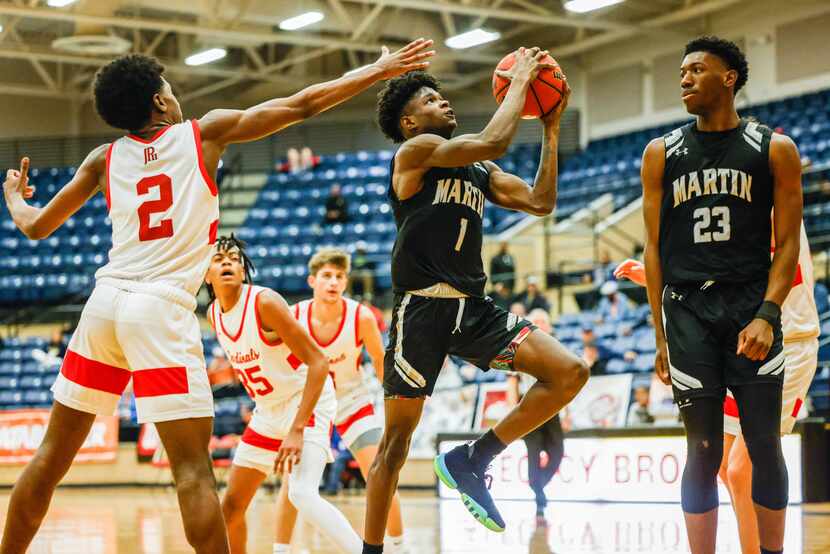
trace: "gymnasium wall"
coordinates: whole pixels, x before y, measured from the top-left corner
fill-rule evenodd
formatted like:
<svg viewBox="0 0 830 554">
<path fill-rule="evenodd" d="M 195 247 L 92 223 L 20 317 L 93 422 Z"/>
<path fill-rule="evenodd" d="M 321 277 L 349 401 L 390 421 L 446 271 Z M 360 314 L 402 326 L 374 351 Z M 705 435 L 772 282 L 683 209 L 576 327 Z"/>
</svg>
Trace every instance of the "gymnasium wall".
<svg viewBox="0 0 830 554">
<path fill-rule="evenodd" d="M 686 118 L 679 96 L 679 67 L 685 42 L 700 34 L 716 34 L 737 42 L 745 51 L 750 67 L 749 82 L 738 98 L 738 105 L 754 104 L 830 87 L 830 58 L 827 54 L 827 38 L 830 27 L 830 1 L 810 0 L 783 3 L 775 0 L 754 0 L 721 11 L 704 19 L 696 18 L 670 31 L 648 34 L 623 42 L 591 51 L 580 58 L 566 61 L 585 70 L 587 76 L 580 82 L 587 100 L 582 107 L 582 142 Z"/>
</svg>

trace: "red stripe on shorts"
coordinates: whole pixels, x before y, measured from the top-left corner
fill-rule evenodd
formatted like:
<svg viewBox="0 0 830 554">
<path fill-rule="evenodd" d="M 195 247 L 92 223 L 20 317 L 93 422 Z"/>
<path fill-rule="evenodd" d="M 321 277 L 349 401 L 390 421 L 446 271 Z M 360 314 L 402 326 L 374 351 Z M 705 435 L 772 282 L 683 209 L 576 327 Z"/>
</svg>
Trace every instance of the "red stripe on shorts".
<svg viewBox="0 0 830 554">
<path fill-rule="evenodd" d="M 734 417 L 739 418 L 739 412 L 737 404 L 735 399 L 729 396 L 726 396 L 724 401 L 723 410 L 725 415 Z"/>
<path fill-rule="evenodd" d="M 349 428 L 357 421 L 374 414 L 374 409 L 372 404 L 367 404 L 354 413 L 342 423 L 336 425 L 337 432 L 341 437 L 348 432 Z"/>
<path fill-rule="evenodd" d="M 174 367 L 147 369 L 135 371 L 133 375 L 134 383 L 134 393 L 136 398 L 162 396 L 176 394 L 187 394 L 189 390 L 186 368 L 182 366 Z"/>
<path fill-rule="evenodd" d="M 278 451 L 283 441 L 279 439 L 270 438 L 260 434 L 253 430 L 248 426 L 245 430 L 241 438 L 241 441 L 249 445 L 275 452 Z"/>
<path fill-rule="evenodd" d="M 130 371 L 87 358 L 71 350 L 67 350 L 60 372 L 69 380 L 84 387 L 117 395 L 121 395 L 129 382 L 131 376 Z"/>
<path fill-rule="evenodd" d="M 801 407 L 803 403 L 802 399 L 798 398 L 795 403 L 794 408 L 791 415 L 794 419 L 797 417 Z"/>
</svg>

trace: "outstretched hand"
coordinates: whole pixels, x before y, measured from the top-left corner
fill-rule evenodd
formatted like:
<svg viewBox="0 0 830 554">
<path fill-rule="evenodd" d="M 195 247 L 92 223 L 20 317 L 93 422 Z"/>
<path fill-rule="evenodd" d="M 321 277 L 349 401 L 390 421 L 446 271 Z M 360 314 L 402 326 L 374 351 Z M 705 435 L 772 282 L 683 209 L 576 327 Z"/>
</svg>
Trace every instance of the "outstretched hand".
<svg viewBox="0 0 830 554">
<path fill-rule="evenodd" d="M 383 79 L 390 79 L 414 70 L 421 70 L 425 69 L 430 65 L 428 59 L 435 55 L 435 50 L 425 50 L 433 45 L 433 40 L 420 38 L 399 49 L 395 52 L 391 53 L 387 47 L 383 45 L 381 55 L 374 65 L 380 68 L 383 72 Z"/>
<path fill-rule="evenodd" d="M 556 64 L 541 61 L 550 54 L 548 51 L 535 47 L 529 49 L 522 47 L 516 51 L 514 64 L 508 70 L 496 70 L 496 75 L 513 81 L 517 78 L 524 78 L 529 82 L 534 80 L 543 69 L 554 69 L 558 67 Z"/>
<path fill-rule="evenodd" d="M 35 191 L 34 187 L 28 185 L 28 173 L 30 161 L 28 157 L 22 158 L 19 170 L 13 169 L 8 169 L 3 186 L 4 194 L 7 199 L 15 195 L 19 195 L 25 199 L 29 199 L 33 197 Z"/>
</svg>

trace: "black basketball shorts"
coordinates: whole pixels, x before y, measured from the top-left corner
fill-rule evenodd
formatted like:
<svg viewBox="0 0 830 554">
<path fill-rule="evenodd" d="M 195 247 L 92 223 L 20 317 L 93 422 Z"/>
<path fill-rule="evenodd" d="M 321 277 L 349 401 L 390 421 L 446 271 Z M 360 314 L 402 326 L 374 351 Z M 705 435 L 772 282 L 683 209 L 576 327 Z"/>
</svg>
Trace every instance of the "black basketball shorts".
<svg viewBox="0 0 830 554">
<path fill-rule="evenodd" d="M 516 349 L 535 327 L 528 321 L 495 306 L 491 298 L 446 298 L 424 297 L 407 293 L 396 294 L 389 340 L 384 359 L 384 392 L 387 397 L 422 397 L 431 395 L 447 355 L 455 355 L 486 371 L 491 368 L 511 370 Z"/>
<path fill-rule="evenodd" d="M 764 298 L 767 283 L 759 281 L 739 284 L 715 283 L 708 286 L 701 284 L 666 286 L 663 292 L 663 316 L 672 384 L 675 398 L 682 407 L 682 400 L 698 396 L 712 396 L 723 399 L 726 387 L 735 387 L 763 383 L 783 384 L 785 369 L 782 333 L 780 323 L 773 328 L 773 344 L 765 360 L 753 361 L 742 355 L 736 355 L 738 335 L 753 319 Z"/>
</svg>

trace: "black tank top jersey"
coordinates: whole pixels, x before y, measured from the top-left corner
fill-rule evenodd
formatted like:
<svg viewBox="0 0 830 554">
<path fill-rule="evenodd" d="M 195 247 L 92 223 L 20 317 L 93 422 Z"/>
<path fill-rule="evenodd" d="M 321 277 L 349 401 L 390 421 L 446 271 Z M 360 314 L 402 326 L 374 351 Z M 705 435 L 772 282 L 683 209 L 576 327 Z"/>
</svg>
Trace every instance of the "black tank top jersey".
<svg viewBox="0 0 830 554">
<path fill-rule="evenodd" d="M 666 158 L 663 179 L 663 198 L 660 217 L 660 253 L 664 283 L 671 284 L 708 281 L 741 282 L 767 279 L 770 266 L 771 212 L 773 205 L 773 179 L 769 165 L 769 148 L 772 132 L 769 128 L 742 119 L 737 128 L 722 132 L 699 132 L 694 122 L 677 129 L 664 137 Z"/>
<path fill-rule="evenodd" d="M 396 221 L 397 235 L 392 255 L 392 281 L 395 292 L 423 289 L 440 282 L 448 283 L 461 292 L 474 297 L 483 297 L 486 279 L 482 260 L 483 218 L 485 198 L 489 195 L 489 173 L 482 163 L 455 168 L 431 168 L 422 178 L 423 187 L 417 194 L 403 201 L 399 200 L 392 185 L 394 158 L 391 164 L 388 193 Z"/>
</svg>

